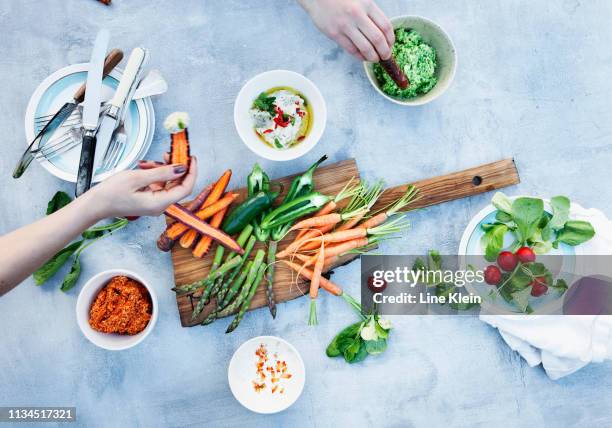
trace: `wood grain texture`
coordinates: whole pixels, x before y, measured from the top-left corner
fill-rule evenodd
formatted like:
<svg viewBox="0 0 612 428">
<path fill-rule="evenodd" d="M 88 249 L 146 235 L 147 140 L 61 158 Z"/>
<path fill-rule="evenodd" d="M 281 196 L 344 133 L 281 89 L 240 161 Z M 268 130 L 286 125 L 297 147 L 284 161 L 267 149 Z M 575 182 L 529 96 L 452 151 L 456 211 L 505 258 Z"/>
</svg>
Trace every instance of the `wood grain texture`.
<svg viewBox="0 0 612 428">
<path fill-rule="evenodd" d="M 513 160 L 507 159 L 454 173 L 410 183 L 420 190 L 419 197 L 409 208 L 417 209 L 498 189 L 519 183 L 519 175 Z M 201 260 L 192 257 L 191 250 L 175 245 L 172 251 L 172 258 L 176 285 L 188 284 L 204 278 L 209 271 L 214 250 Z M 355 160 L 351 159 L 319 168 L 314 175 L 316 189 L 324 194 L 333 195 L 340 191 L 352 177 L 359 179 L 359 173 Z M 277 303 L 288 301 L 307 294 L 308 284 L 303 281 L 296 281 L 294 273 L 281 264 L 277 264 L 274 286 L 275 299 Z M 191 313 L 197 301 L 197 296 L 177 296 L 177 300 L 182 326 L 191 326 L 199 324 L 214 308 L 217 303 L 214 298 L 195 321 L 191 322 Z M 373 209 L 384 207 L 402 195 L 409 184 L 386 189 Z M 264 286 L 260 286 L 254 297 L 249 310 L 267 306 L 267 301 Z M 293 233 L 279 243 L 278 250 L 285 248 L 294 238 Z M 246 188 L 233 190 L 240 195 L 235 202 L 239 203 L 246 198 Z M 294 175 L 273 181 L 282 183 L 286 190 Z M 357 256 L 345 256 L 338 265 L 348 263 Z M 254 251 L 263 247 L 259 242 Z"/>
<path fill-rule="evenodd" d="M 427 207 L 449 201 L 471 196 L 517 184 L 521 181 L 513 159 L 509 158 L 457 172 L 422 180 L 412 183 L 386 189 L 378 200 L 373 209 L 384 207 L 403 195 L 409 185 L 414 185 L 419 191 L 419 198 L 406 209 L 410 210 Z"/>
</svg>

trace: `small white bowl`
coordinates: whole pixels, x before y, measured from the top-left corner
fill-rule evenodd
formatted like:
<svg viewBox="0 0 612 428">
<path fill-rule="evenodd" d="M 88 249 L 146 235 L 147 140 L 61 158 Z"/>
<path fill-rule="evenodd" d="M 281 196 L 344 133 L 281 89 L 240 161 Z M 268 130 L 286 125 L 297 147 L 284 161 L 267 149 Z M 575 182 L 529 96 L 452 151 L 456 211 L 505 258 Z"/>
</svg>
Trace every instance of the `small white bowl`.
<svg viewBox="0 0 612 428">
<path fill-rule="evenodd" d="M 83 287 L 79 294 L 76 305 L 76 315 L 78 324 L 85 337 L 94 344 L 102 348 L 113 351 L 124 350 L 135 346 L 146 338 L 154 328 L 158 317 L 158 306 L 157 297 L 153 289 L 142 277 L 131 271 L 118 270 L 112 270 L 104 271 L 91 278 Z M 128 277 L 141 283 L 148 290 L 152 304 L 152 316 L 144 330 L 136 335 L 123 335 L 98 332 L 89 325 L 89 316 L 91 306 L 99 291 L 114 277 L 119 275 Z"/>
<path fill-rule="evenodd" d="M 410 28 L 420 33 L 424 41 L 435 49 L 436 53 L 437 65 L 435 73 L 438 80 L 435 86 L 427 93 L 408 100 L 398 99 L 387 94 L 382 91 L 374 74 L 373 63 L 365 62 L 363 64 L 365 72 L 370 82 L 379 94 L 394 103 L 407 106 L 416 106 L 425 104 L 430 102 L 442 95 L 450 85 L 453 80 L 455 74 L 457 61 L 457 55 L 453 42 L 445 31 L 438 25 L 432 21 L 423 17 L 417 16 L 404 15 L 391 18 L 390 20 L 394 28 Z"/>
<path fill-rule="evenodd" d="M 325 102 L 322 95 L 314 83 L 299 73 L 285 70 L 273 70 L 256 75 L 243 86 L 237 96 L 234 107 L 234 120 L 237 132 L 248 148 L 258 155 L 267 159 L 278 161 L 285 161 L 295 159 L 309 152 L 318 142 L 322 135 L 326 125 L 327 112 Z M 261 93 L 278 86 L 285 86 L 293 88 L 304 95 L 311 106 L 313 123 L 309 133 L 303 141 L 290 148 L 282 150 L 272 148 L 261 141 L 253 128 L 253 122 L 249 112 L 252 107 L 254 101 Z"/>
<path fill-rule="evenodd" d="M 278 337 L 272 336 L 259 336 L 245 342 L 236 350 L 230 361 L 228 369 L 228 380 L 230 388 L 235 398 L 246 408 L 256 413 L 269 414 L 280 412 L 291 406 L 301 395 L 305 382 L 305 367 L 299 352 L 288 342 Z M 268 350 L 268 354 L 273 355 L 276 351 L 280 359 L 286 362 L 288 371 L 293 376 L 281 385 L 286 389 L 284 394 L 276 393 L 272 394 L 268 387 L 260 392 L 254 390 L 252 382 L 256 377 L 256 358 L 255 353 L 260 344 L 264 344 Z"/>
</svg>

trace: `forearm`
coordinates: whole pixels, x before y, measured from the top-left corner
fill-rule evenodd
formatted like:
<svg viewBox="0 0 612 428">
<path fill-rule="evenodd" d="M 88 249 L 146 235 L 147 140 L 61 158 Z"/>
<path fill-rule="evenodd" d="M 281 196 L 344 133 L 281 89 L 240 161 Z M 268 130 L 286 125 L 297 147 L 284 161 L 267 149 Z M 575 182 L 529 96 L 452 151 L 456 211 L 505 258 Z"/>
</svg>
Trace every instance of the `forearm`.
<svg viewBox="0 0 612 428">
<path fill-rule="evenodd" d="M 0 296 L 6 293 L 16 286 L 86 229 L 101 219 L 101 212 L 96 209 L 94 192 L 89 191 L 60 210 L 34 223 L 16 230 L 0 238 L 0 247 L 3 261 L 0 265 Z"/>
</svg>

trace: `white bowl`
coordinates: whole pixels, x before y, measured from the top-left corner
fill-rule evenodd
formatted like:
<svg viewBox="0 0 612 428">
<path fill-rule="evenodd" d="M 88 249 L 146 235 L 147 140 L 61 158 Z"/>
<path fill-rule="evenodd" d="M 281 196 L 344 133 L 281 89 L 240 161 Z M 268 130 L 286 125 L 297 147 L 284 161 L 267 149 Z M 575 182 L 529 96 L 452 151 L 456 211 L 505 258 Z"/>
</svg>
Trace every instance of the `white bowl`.
<svg viewBox="0 0 612 428">
<path fill-rule="evenodd" d="M 235 398 L 246 408 L 257 413 L 268 414 L 280 412 L 292 405 L 300 396 L 305 384 L 305 366 L 299 353 L 293 346 L 283 339 L 273 336 L 259 336 L 245 342 L 236 350 L 230 361 L 228 369 L 228 380 L 230 388 Z M 259 392 L 254 391 L 252 381 L 256 376 L 256 359 L 255 352 L 262 342 L 266 347 L 270 356 L 278 351 L 279 358 L 287 363 L 288 372 L 292 374 L 292 378 L 283 383 L 285 394 L 273 393 L 267 388 Z"/>
<path fill-rule="evenodd" d="M 154 328 L 158 317 L 158 306 L 157 297 L 153 289 L 142 277 L 131 271 L 115 269 L 102 272 L 91 278 L 83 287 L 78 296 L 76 307 L 76 315 L 78 324 L 85 337 L 94 344 L 102 348 L 113 351 L 124 350 L 135 346 L 146 338 Z M 94 330 L 89 324 L 89 315 L 91 306 L 99 291 L 114 277 L 119 275 L 126 276 L 137 281 L 143 285 L 149 293 L 152 304 L 152 316 L 144 330 L 136 335 L 125 335 L 104 333 Z"/>
<path fill-rule="evenodd" d="M 390 19 L 394 29 L 401 28 L 410 28 L 420 33 L 424 41 L 435 49 L 436 53 L 437 65 L 435 73 L 438 80 L 436 84 L 429 92 L 407 100 L 399 99 L 391 96 L 385 93 L 380 89 L 379 84 L 374 74 L 373 63 L 365 62 L 363 64 L 365 72 L 370 82 L 377 92 L 388 100 L 397 104 L 408 106 L 416 106 L 425 104 L 430 102 L 442 95 L 450 85 L 453 80 L 455 73 L 457 61 L 457 56 L 454 44 L 446 32 L 438 25 L 432 21 L 423 17 L 406 15 L 394 17 Z"/>
<path fill-rule="evenodd" d="M 278 161 L 285 161 L 295 159 L 309 152 L 318 142 L 322 135 L 326 125 L 326 118 L 327 114 L 326 105 L 322 95 L 314 83 L 299 73 L 285 70 L 274 70 L 259 74 L 248 81 L 242 88 L 237 96 L 234 107 L 234 120 L 237 132 L 248 148 L 258 155 L 267 159 Z M 263 143 L 254 131 L 252 119 L 249 113 L 255 99 L 263 92 L 278 86 L 287 86 L 293 88 L 303 94 L 311 106 L 313 123 L 310 132 L 303 141 L 292 147 L 283 150 L 275 149 Z"/>
</svg>

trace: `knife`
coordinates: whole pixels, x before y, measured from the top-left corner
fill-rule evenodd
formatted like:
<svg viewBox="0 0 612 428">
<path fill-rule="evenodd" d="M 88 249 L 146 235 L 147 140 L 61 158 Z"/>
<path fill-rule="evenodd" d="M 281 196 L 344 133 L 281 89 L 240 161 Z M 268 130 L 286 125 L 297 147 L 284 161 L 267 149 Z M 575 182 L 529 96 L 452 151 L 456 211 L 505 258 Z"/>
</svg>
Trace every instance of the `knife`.
<svg viewBox="0 0 612 428">
<path fill-rule="evenodd" d="M 96 133 L 100 111 L 102 83 L 103 65 L 104 59 L 110 36 L 108 30 L 102 29 L 98 34 L 95 41 L 89 65 L 86 83 L 86 88 L 82 118 L 83 128 L 84 131 L 75 192 L 76 196 L 79 196 L 89 189 L 91 185 L 94 158 L 96 146 Z"/>
<path fill-rule="evenodd" d="M 131 53 L 117 89 L 113 97 L 108 104 L 108 107 L 101 119 L 100 125 L 96 136 L 97 140 L 97 147 L 94 164 L 96 168 L 100 166 L 112 139 L 114 132 L 118 125 L 125 110 L 126 110 L 136 88 L 144 66 L 148 57 L 148 52 L 142 48 L 138 47 L 133 49 Z"/>
<path fill-rule="evenodd" d="M 84 82 L 75 93 L 72 100 L 64 104 L 36 136 L 24 152 L 13 172 L 13 178 L 17 178 L 21 177 L 34 158 L 38 150 L 42 149 L 57 128 L 61 126 L 65 119 L 69 117 L 77 107 L 79 103 L 83 102 L 86 86 Z M 105 58 L 103 74 L 104 76 L 108 75 L 123 58 L 123 52 L 118 49 L 112 49 Z"/>
</svg>

